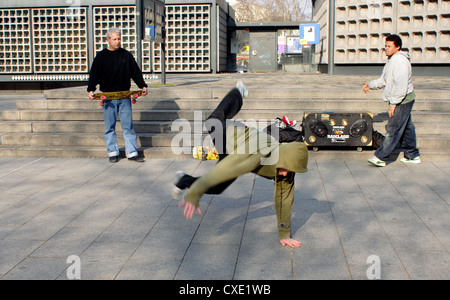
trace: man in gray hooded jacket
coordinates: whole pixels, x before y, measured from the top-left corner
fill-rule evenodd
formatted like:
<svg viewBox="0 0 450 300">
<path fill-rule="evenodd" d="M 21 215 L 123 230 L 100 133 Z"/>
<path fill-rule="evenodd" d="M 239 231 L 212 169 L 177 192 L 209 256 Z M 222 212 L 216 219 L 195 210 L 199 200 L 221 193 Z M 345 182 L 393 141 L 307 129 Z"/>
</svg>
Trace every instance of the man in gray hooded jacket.
<svg viewBox="0 0 450 300">
<path fill-rule="evenodd" d="M 401 149 L 404 153 L 404 157 L 401 161 L 407 163 L 421 163 L 420 155 L 416 145 L 416 137 L 415 128 L 411 118 L 411 111 L 416 97 L 411 80 L 412 72 L 409 53 L 401 51 L 402 43 L 401 38 L 396 35 L 391 35 L 386 38 L 385 47 L 385 53 L 388 59 L 380 78 L 367 83 L 363 83 L 363 91 L 366 93 L 371 90 L 384 88 L 382 99 L 389 104 L 388 111 L 389 118 L 386 127 L 387 132 L 382 146 L 375 151 L 374 157 L 368 160 L 369 163 L 379 167 L 384 167 L 391 153 L 396 149 Z"/>
</svg>

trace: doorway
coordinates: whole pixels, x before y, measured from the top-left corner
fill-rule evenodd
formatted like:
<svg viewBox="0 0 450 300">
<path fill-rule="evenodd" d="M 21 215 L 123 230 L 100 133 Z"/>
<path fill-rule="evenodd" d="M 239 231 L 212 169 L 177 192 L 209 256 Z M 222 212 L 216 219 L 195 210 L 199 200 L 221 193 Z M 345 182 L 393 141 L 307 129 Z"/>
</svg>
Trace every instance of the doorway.
<svg viewBox="0 0 450 300">
<path fill-rule="evenodd" d="M 277 31 L 269 32 L 250 32 L 249 71 L 252 72 L 273 72 L 278 70 L 278 66 L 277 45 Z"/>
</svg>

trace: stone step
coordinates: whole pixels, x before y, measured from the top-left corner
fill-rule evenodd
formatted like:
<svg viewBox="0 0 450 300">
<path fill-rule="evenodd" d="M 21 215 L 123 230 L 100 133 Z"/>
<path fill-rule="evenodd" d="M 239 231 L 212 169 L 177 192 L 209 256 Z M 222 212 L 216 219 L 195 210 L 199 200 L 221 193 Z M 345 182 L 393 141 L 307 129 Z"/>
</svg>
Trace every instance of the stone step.
<svg viewBox="0 0 450 300">
<path fill-rule="evenodd" d="M 278 110 L 331 111 L 335 110 L 360 112 L 382 111 L 386 109 L 386 103 L 378 99 L 371 100 L 363 99 L 296 99 L 286 98 L 282 99 L 270 98 L 263 98 L 259 99 L 245 99 L 242 110 Z M 36 100 L 16 100 L 16 108 L 21 111 L 31 111 L 35 110 L 40 111 L 44 110 L 69 111 L 75 110 L 80 111 L 103 111 L 98 101 L 93 101 L 86 99 L 40 99 Z M 163 110 L 171 111 L 188 110 L 211 110 L 215 109 L 220 101 L 219 99 L 181 99 L 151 100 L 144 98 L 133 104 L 133 111 Z M 446 99 L 420 99 L 415 101 L 414 108 L 415 111 L 450 111 L 450 100 Z"/>
<path fill-rule="evenodd" d="M 292 87 L 284 87 L 279 89 L 275 88 L 254 89 L 250 87 L 248 89 L 248 99 L 270 98 L 277 99 L 374 99 L 381 100 L 382 90 L 372 91 L 365 95 L 360 89 L 351 90 L 347 89 L 342 89 L 338 90 L 334 89 L 330 90 L 324 89 L 304 89 Z M 222 99 L 230 90 L 230 88 L 217 88 L 213 86 L 210 88 L 186 88 L 178 87 L 150 88 L 148 96 L 140 98 L 157 99 Z M 48 90 L 43 93 L 47 99 L 87 99 L 87 95 L 86 88 L 68 88 L 57 90 Z M 416 90 L 417 99 L 449 99 L 450 92 L 442 90 Z"/>
<path fill-rule="evenodd" d="M 100 133 L 92 134 L 67 133 L 63 134 L 52 133 L 42 134 L 30 133 L 26 134 L 11 133 L 0 135 L 0 145 L 11 146 L 17 145 L 24 146 L 78 146 L 91 147 L 89 146 L 99 147 L 104 146 L 104 135 Z M 170 149 L 173 145 L 177 147 L 190 147 L 198 141 L 202 144 L 205 139 L 209 140 L 209 136 L 204 133 L 200 135 L 166 133 L 161 134 L 137 133 L 137 143 L 139 147 L 167 147 Z M 450 149 L 450 135 L 444 136 L 417 135 L 417 144 L 419 149 Z M 124 140 L 122 135 L 118 134 L 117 138 L 120 145 L 124 145 Z"/>
<path fill-rule="evenodd" d="M 103 121 L 103 112 L 100 110 L 87 110 L 83 111 L 79 110 L 4 110 L 0 112 L 0 121 L 98 121 Z M 168 110 L 133 110 L 133 121 L 171 121 L 179 119 L 193 120 L 201 118 L 206 119 L 213 110 L 180 110 L 176 111 Z M 234 118 L 245 120 L 269 120 L 286 115 L 289 119 L 294 120 L 301 121 L 305 113 L 318 112 L 323 112 L 327 110 L 321 110 L 291 109 L 287 110 L 277 109 L 266 110 L 250 109 L 244 109 Z M 450 121 L 450 110 L 446 111 L 444 110 L 422 111 L 414 110 L 412 113 L 414 122 L 422 122 L 441 123 Z M 375 122 L 380 122 L 388 120 L 387 112 L 383 110 L 371 110 Z M 365 112 L 362 110 L 334 110 L 331 112 Z"/>
<path fill-rule="evenodd" d="M 103 112 L 99 102 L 88 100 L 85 88 L 75 88 L 46 91 L 44 98 L 16 100 L 16 110 L 0 110 L 0 156 L 67 157 L 105 157 Z M 148 158 L 191 158 L 191 146 L 209 138 L 205 131 L 192 137 L 191 131 L 200 128 L 202 122 L 212 111 L 229 90 L 213 88 L 151 88 L 149 96 L 141 97 L 133 107 L 133 118 L 140 151 Z M 258 126 L 264 122 L 263 127 L 267 126 L 272 119 L 286 115 L 292 120 L 301 121 L 305 112 L 372 112 L 374 116 L 374 128 L 382 133 L 387 120 L 386 104 L 381 101 L 382 91 L 372 91 L 366 95 L 359 90 L 303 90 L 296 88 L 284 88 L 279 90 L 267 88 L 268 89 L 250 89 L 241 111 L 235 118 L 253 122 Z M 416 91 L 417 97 L 413 113 L 413 118 L 418 136 L 418 145 L 423 160 L 448 161 L 450 157 L 450 117 L 450 91 Z M 311 159 L 320 158 L 367 160 L 374 151 L 369 147 L 362 152 L 352 149 L 321 147 L 318 152 L 310 151 Z M 121 126 L 117 124 L 119 146 L 124 144 Z M 173 148 L 172 143 L 183 141 L 182 147 Z"/>
<path fill-rule="evenodd" d="M 104 123 L 102 119 L 97 121 L 0 121 L 0 133 L 78 133 L 82 134 L 97 133 L 104 133 Z M 180 123 L 171 121 L 133 121 L 136 133 L 177 133 L 188 130 L 190 125 L 191 132 L 203 124 L 193 121 L 186 122 L 182 120 Z M 414 115 L 414 122 L 416 129 L 416 133 L 420 135 L 450 135 L 450 123 L 445 123 L 434 120 L 432 123 L 420 122 L 424 118 L 419 115 Z M 373 128 L 381 133 L 385 132 L 385 127 L 387 120 L 380 120 L 373 122 Z M 270 120 L 263 119 L 261 120 L 255 120 L 252 126 L 264 128 L 270 124 Z M 122 132 L 121 124 L 119 119 L 116 126 L 116 132 Z M 248 122 L 251 118 L 242 118 Z M 434 116 L 438 119 L 439 115 Z"/>
<path fill-rule="evenodd" d="M 101 147 L 105 145 L 103 134 L 82 134 L 76 133 L 58 134 L 54 133 L 42 134 L 36 134 L 32 133 L 28 134 L 16 134 L 13 133 L 9 134 L 3 134 L 0 136 L 1 144 L 12 146 L 16 145 L 27 146 L 66 146 Z M 142 133 L 137 135 L 137 141 L 138 147 L 167 147 L 170 149 L 172 141 L 176 134 L 146 134 Z M 195 137 L 188 135 L 179 135 L 179 138 L 183 138 L 184 141 L 189 140 L 191 145 Z M 117 138 L 119 144 L 124 144 L 123 136 L 120 134 Z"/>
<path fill-rule="evenodd" d="M 105 147 L 48 147 L 50 146 L 38 147 L 8 146 L 0 145 L 0 157 L 80 157 L 87 158 L 85 157 L 107 158 Z M 330 160 L 355 160 L 364 163 L 373 155 L 373 150 L 365 149 L 361 152 L 356 151 L 356 149 L 328 149 L 324 148 L 317 151 L 309 150 L 309 161 L 325 159 Z M 193 159 L 189 149 L 186 149 L 187 153 L 176 154 L 165 147 L 153 147 L 149 148 L 140 148 L 139 152 L 144 155 L 146 159 L 161 158 Z M 424 162 L 428 161 L 439 162 L 446 162 L 450 160 L 450 150 L 435 150 L 423 149 L 421 152 L 421 157 Z M 125 150 L 121 149 L 122 157 Z M 399 158 L 403 156 L 403 154 L 399 154 Z"/>
<path fill-rule="evenodd" d="M 85 147 L 63 146 L 36 146 L 32 147 L 20 146 L 10 146 L 0 145 L 0 157 L 67 157 L 74 158 L 78 157 L 89 158 L 96 158 L 107 157 L 107 153 L 105 147 Z M 149 159 L 154 158 L 176 158 L 181 159 L 188 158 L 192 158 L 192 154 L 174 154 L 169 148 L 163 147 L 151 147 L 149 148 L 139 148 L 138 152 Z M 122 156 L 125 156 L 123 147 L 120 151 Z"/>
<path fill-rule="evenodd" d="M 105 128 L 103 120 L 99 121 L 6 121 L 0 122 L 0 133 L 79 133 L 83 134 L 96 133 L 103 133 Z M 143 133 L 155 133 L 172 132 L 171 128 L 172 122 L 148 121 L 134 121 L 135 131 Z M 116 132 L 122 132 L 120 121 L 118 121 L 116 127 Z"/>
<path fill-rule="evenodd" d="M 309 151 L 309 161 L 316 160 L 351 160 L 360 161 L 363 163 L 373 156 L 373 150 L 363 150 L 362 152 L 354 151 L 347 149 L 343 150 L 335 149 L 321 149 L 318 151 Z M 450 158 L 450 150 L 445 150 L 420 149 L 420 155 L 423 162 L 431 161 L 434 162 L 447 162 Z M 403 153 L 398 153 L 396 154 L 392 154 L 391 159 L 394 160 L 398 160 L 403 157 Z"/>
<path fill-rule="evenodd" d="M 419 135 L 443 136 L 449 136 L 450 138 L 450 123 L 439 123 L 435 124 L 431 123 L 422 123 L 413 121 L 416 129 L 416 134 Z M 387 120 L 386 122 L 377 122 L 373 123 L 373 128 L 383 134 L 386 132 L 385 127 L 386 123 L 387 125 Z"/>
</svg>

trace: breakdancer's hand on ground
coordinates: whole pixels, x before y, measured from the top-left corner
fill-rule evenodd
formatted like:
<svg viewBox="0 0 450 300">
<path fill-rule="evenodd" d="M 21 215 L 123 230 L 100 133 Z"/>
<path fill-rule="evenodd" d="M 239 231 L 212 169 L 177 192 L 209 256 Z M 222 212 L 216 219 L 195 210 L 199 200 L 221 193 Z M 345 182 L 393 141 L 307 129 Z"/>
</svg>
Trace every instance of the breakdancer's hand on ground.
<svg viewBox="0 0 450 300">
<path fill-rule="evenodd" d="M 202 211 L 201 211 L 199 206 L 197 207 L 193 204 L 189 202 L 183 200 L 179 202 L 178 207 L 184 207 L 184 211 L 183 214 L 187 219 L 191 219 L 193 216 L 195 212 L 195 209 L 201 215 L 202 215 Z"/>
<path fill-rule="evenodd" d="M 293 239 L 284 239 L 280 240 L 280 243 L 283 247 L 287 245 L 291 247 L 292 248 L 296 248 L 301 246 L 301 242 L 298 241 Z"/>
</svg>

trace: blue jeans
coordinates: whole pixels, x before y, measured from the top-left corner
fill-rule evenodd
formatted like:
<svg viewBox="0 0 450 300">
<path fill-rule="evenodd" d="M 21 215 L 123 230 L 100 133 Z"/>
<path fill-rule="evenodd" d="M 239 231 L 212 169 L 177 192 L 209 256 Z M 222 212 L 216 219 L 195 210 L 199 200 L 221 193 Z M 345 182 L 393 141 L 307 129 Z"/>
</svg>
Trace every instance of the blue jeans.
<svg viewBox="0 0 450 300">
<path fill-rule="evenodd" d="M 389 160 L 389 156 L 395 149 L 399 149 L 404 152 L 405 159 L 414 159 L 420 155 L 416 145 L 416 138 L 415 127 L 411 119 L 411 113 L 414 101 L 408 103 L 397 105 L 393 116 L 389 118 L 386 127 L 387 132 L 382 146 L 375 151 L 374 155 L 379 159 L 383 161 Z"/>
<path fill-rule="evenodd" d="M 136 134 L 133 126 L 132 115 L 131 100 L 127 98 L 127 99 L 110 100 L 106 101 L 104 107 L 105 135 L 104 135 L 107 152 L 109 157 L 115 156 L 119 156 L 119 148 L 115 129 L 116 125 L 117 115 L 120 117 L 125 143 L 126 154 L 128 158 L 138 156 Z"/>
</svg>

